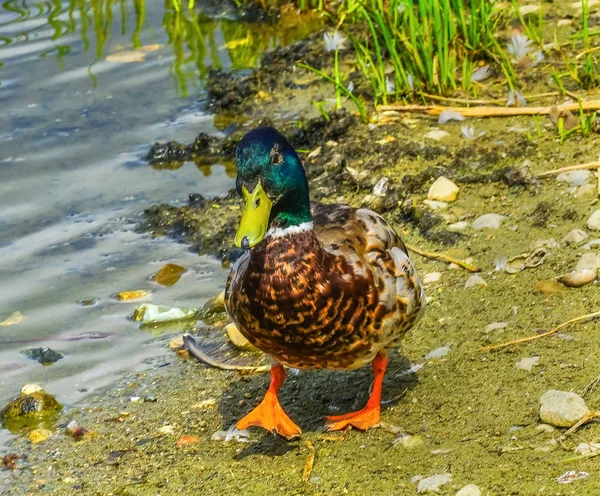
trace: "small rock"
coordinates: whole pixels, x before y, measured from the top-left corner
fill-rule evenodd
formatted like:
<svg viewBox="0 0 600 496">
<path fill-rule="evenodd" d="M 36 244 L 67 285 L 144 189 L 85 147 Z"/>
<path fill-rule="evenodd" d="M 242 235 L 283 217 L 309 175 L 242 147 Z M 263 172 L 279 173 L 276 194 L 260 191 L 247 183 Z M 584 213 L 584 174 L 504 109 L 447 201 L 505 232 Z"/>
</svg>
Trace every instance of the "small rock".
<svg viewBox="0 0 600 496">
<path fill-rule="evenodd" d="M 30 432 L 27 437 L 33 444 L 37 444 L 42 442 L 52 436 L 52 431 L 45 429 L 39 428 L 41 429 L 35 429 Z"/>
<path fill-rule="evenodd" d="M 439 141 L 451 135 L 443 130 L 437 129 L 428 132 L 424 134 L 424 137 L 430 139 L 434 140 Z"/>
<path fill-rule="evenodd" d="M 583 270 L 575 271 L 571 272 L 558 277 L 557 279 L 564 284 L 569 287 L 581 287 L 585 285 L 590 283 L 596 279 L 597 275 L 597 269 L 581 269 Z"/>
<path fill-rule="evenodd" d="M 153 276 L 152 280 L 163 286 L 170 287 L 177 283 L 186 270 L 185 268 L 175 264 L 166 264 Z"/>
<path fill-rule="evenodd" d="M 428 359 L 441 358 L 447 355 L 450 351 L 450 346 L 444 346 L 435 349 L 428 353 L 425 357 L 425 359 Z"/>
<path fill-rule="evenodd" d="M 432 272 L 424 275 L 422 279 L 423 284 L 429 284 L 438 283 L 441 281 L 442 277 L 442 273 L 440 272 Z"/>
<path fill-rule="evenodd" d="M 24 386 L 23 386 L 20 392 L 20 396 L 26 396 L 30 394 L 38 392 L 43 391 L 43 388 L 37 384 L 28 384 Z"/>
<path fill-rule="evenodd" d="M 2 459 L 2 464 L 7 470 L 11 470 L 12 471 L 16 469 L 16 466 L 15 461 L 20 459 L 21 458 L 18 454 L 14 453 L 7 453 Z"/>
<path fill-rule="evenodd" d="M 579 244 L 588 237 L 588 234 L 584 231 L 580 229 L 572 229 L 561 241 L 565 244 Z"/>
<path fill-rule="evenodd" d="M 592 230 L 599 231 L 600 229 L 600 209 L 598 209 L 591 215 L 587 222 L 587 227 Z"/>
<path fill-rule="evenodd" d="M 585 270 L 600 270 L 600 254 L 592 253 L 584 253 L 581 257 L 576 266 L 574 270 L 575 272 L 579 272 Z"/>
<path fill-rule="evenodd" d="M 225 304 L 224 300 L 225 294 L 223 290 L 222 292 L 207 301 L 202 307 L 198 314 L 198 318 L 208 323 L 216 316 L 218 318 L 221 314 L 225 313 Z"/>
<path fill-rule="evenodd" d="M 554 432 L 556 429 L 552 426 L 551 425 L 542 423 L 537 426 L 536 425 L 536 430 L 538 430 L 542 432 L 547 433 L 549 434 Z"/>
<path fill-rule="evenodd" d="M 182 349 L 184 344 L 183 339 L 183 337 L 178 337 L 171 340 L 168 345 L 170 350 L 175 351 Z"/>
<path fill-rule="evenodd" d="M 548 294 L 552 294 L 564 291 L 564 287 L 555 279 L 549 280 L 542 280 L 537 282 L 535 286 L 534 292 L 537 293 Z"/>
<path fill-rule="evenodd" d="M 225 327 L 228 337 L 232 344 L 237 348 L 244 351 L 258 351 L 258 349 L 254 346 L 241 334 L 236 325 L 232 323 Z"/>
<path fill-rule="evenodd" d="M 385 196 L 389 188 L 389 178 L 387 177 L 382 177 L 373 188 L 373 195 L 378 196 Z"/>
<path fill-rule="evenodd" d="M 432 476 L 424 478 L 418 481 L 417 492 L 420 493 L 430 491 L 436 491 L 443 485 L 452 482 L 452 475 L 449 473 L 445 473 L 441 474 L 436 474 Z"/>
<path fill-rule="evenodd" d="M 469 225 L 469 223 L 465 221 L 460 221 L 449 225 L 448 228 L 449 229 L 453 231 L 461 231 L 466 229 Z"/>
<path fill-rule="evenodd" d="M 89 306 L 93 306 L 98 303 L 99 300 L 96 298 L 84 298 L 78 301 L 80 305 L 85 307 Z"/>
<path fill-rule="evenodd" d="M 175 429 L 173 425 L 168 424 L 163 426 L 162 426 L 158 429 L 158 433 L 165 435 L 172 435 L 175 433 Z"/>
<path fill-rule="evenodd" d="M 568 183 L 571 187 L 582 186 L 586 185 L 591 181 L 593 177 L 593 173 L 588 170 L 573 170 L 575 171 L 570 171 L 559 174 L 555 179 L 559 182 L 564 182 Z"/>
<path fill-rule="evenodd" d="M 6 423 L 16 423 L 30 419 L 42 419 L 58 412 L 62 407 L 53 396 L 43 390 L 21 396 L 7 405 L 0 413 L 0 418 Z"/>
<path fill-rule="evenodd" d="M 43 347 L 41 348 L 35 348 L 29 349 L 22 351 L 22 354 L 32 359 L 37 361 L 43 365 L 50 365 L 54 363 L 63 358 L 64 358 L 64 354 L 55 351 L 47 347 Z"/>
<path fill-rule="evenodd" d="M 481 276 L 477 274 L 473 274 L 466 280 L 464 288 L 467 289 L 476 286 L 483 287 L 487 287 L 487 283 Z"/>
<path fill-rule="evenodd" d="M 443 201 L 429 200 L 425 200 L 422 202 L 433 210 L 442 210 L 447 208 L 448 207 L 448 203 Z"/>
<path fill-rule="evenodd" d="M 587 250 L 594 249 L 600 246 L 600 239 L 594 239 L 584 245 L 583 246 L 584 249 Z"/>
<path fill-rule="evenodd" d="M 461 489 L 456 493 L 456 496 L 481 496 L 481 490 L 477 485 L 473 484 L 469 484 Z"/>
<path fill-rule="evenodd" d="M 596 196 L 597 192 L 597 188 L 595 185 L 591 184 L 585 184 L 587 185 L 579 186 L 576 190 L 574 196 L 577 198 L 591 197 Z"/>
<path fill-rule="evenodd" d="M 580 443 L 575 449 L 575 453 L 578 453 L 584 455 L 588 455 L 591 453 L 596 452 L 600 450 L 600 443 L 588 442 L 590 443 Z"/>
<path fill-rule="evenodd" d="M 143 290 L 133 290 L 131 291 L 125 291 L 117 293 L 115 296 L 119 301 L 130 301 L 134 300 L 147 299 L 150 295 L 149 291 Z"/>
<path fill-rule="evenodd" d="M 78 424 L 76 420 L 72 420 L 65 428 L 65 434 L 69 436 L 78 441 L 84 438 L 84 437 L 89 438 L 93 437 L 93 434 L 84 427 Z"/>
<path fill-rule="evenodd" d="M 459 187 L 449 179 L 441 175 L 431 186 L 427 196 L 427 200 L 433 200 L 445 202 L 452 202 L 456 200 L 459 191 Z"/>
<path fill-rule="evenodd" d="M 527 357 L 522 359 L 515 364 L 516 368 L 522 370 L 528 371 L 532 371 L 533 367 L 537 364 L 540 358 L 539 356 L 536 356 L 532 357 Z"/>
<path fill-rule="evenodd" d="M 540 397 L 540 417 L 542 421 L 548 424 L 560 427 L 571 427 L 584 417 L 590 413 L 590 411 L 581 397 L 575 393 L 556 390 L 549 390 Z"/>
<path fill-rule="evenodd" d="M 177 440 L 176 445 L 178 446 L 191 445 L 196 444 L 200 442 L 200 438 L 196 437 L 198 436 L 183 435 Z"/>
<path fill-rule="evenodd" d="M 505 217 L 501 215 L 493 213 L 485 214 L 479 217 L 471 224 L 473 228 L 478 230 L 485 229 L 498 229 L 501 225 Z"/>
<path fill-rule="evenodd" d="M 508 326 L 508 322 L 496 322 L 489 324 L 485 329 L 486 332 L 498 331 L 502 331 Z"/>
</svg>

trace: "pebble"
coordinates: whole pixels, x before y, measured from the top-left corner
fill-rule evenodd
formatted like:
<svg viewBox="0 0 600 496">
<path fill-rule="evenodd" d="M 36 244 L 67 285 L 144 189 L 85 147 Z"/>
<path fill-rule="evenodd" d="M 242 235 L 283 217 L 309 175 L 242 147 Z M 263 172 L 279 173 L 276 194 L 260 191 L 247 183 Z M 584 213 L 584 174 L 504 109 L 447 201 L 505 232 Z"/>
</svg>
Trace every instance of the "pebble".
<svg viewBox="0 0 600 496">
<path fill-rule="evenodd" d="M 581 397 L 575 393 L 556 390 L 549 390 L 540 397 L 540 417 L 542 421 L 548 424 L 560 427 L 571 427 L 584 417 L 590 413 L 590 411 Z"/>
<path fill-rule="evenodd" d="M 452 202 L 456 200 L 459 191 L 459 187 L 449 179 L 441 175 L 430 187 L 427 197 L 428 200 L 432 200 L 446 202 Z"/>
<path fill-rule="evenodd" d="M 589 197 L 596 196 L 597 192 L 597 188 L 595 185 L 591 184 L 587 184 L 577 188 L 574 195 L 576 198 Z"/>
<path fill-rule="evenodd" d="M 120 301 L 128 301 L 144 299 L 150 297 L 150 293 L 145 290 L 133 290 L 131 291 L 126 291 L 120 292 L 115 295 L 116 299 Z"/>
<path fill-rule="evenodd" d="M 425 359 L 428 359 L 441 358 L 447 355 L 450 351 L 450 346 L 444 346 L 435 349 L 428 353 L 425 357 Z"/>
<path fill-rule="evenodd" d="M 33 444 L 37 444 L 42 442 L 52 436 L 52 431 L 45 429 L 41 428 L 39 429 L 35 429 L 30 432 L 27 437 Z"/>
<path fill-rule="evenodd" d="M 592 230 L 599 231 L 600 229 L 600 209 L 598 209 L 591 215 L 587 222 L 587 227 Z"/>
<path fill-rule="evenodd" d="M 30 394 L 43 391 L 42 387 L 37 384 L 28 384 L 24 386 L 23 386 L 20 392 L 21 397 L 22 396 L 26 396 Z"/>
<path fill-rule="evenodd" d="M 235 324 L 231 323 L 225 327 L 225 330 L 231 343 L 237 348 L 244 351 L 257 351 L 257 348 L 250 343 L 240 332 Z"/>
<path fill-rule="evenodd" d="M 580 229 L 572 229 L 561 241 L 565 244 L 579 244 L 588 237 L 588 234 L 584 231 Z"/>
<path fill-rule="evenodd" d="M 447 208 L 448 207 L 448 203 L 443 201 L 431 200 L 425 200 L 422 202 L 433 210 L 442 210 Z"/>
<path fill-rule="evenodd" d="M 540 431 L 541 432 L 547 433 L 549 434 L 554 432 L 555 430 L 555 428 L 551 425 L 542 423 L 537 426 L 536 425 L 536 430 Z"/>
<path fill-rule="evenodd" d="M 485 329 L 486 332 L 497 331 L 502 331 L 508 326 L 508 322 L 496 322 L 489 324 Z"/>
<path fill-rule="evenodd" d="M 448 226 L 448 229 L 455 231 L 461 231 L 466 229 L 469 225 L 469 223 L 465 221 L 459 221 Z"/>
<path fill-rule="evenodd" d="M 160 434 L 171 435 L 175 433 L 175 429 L 173 425 L 171 425 L 167 424 L 159 428 L 158 431 Z"/>
<path fill-rule="evenodd" d="M 522 370 L 528 371 L 532 371 L 533 367 L 537 364 L 540 358 L 539 356 L 536 356 L 532 357 L 527 357 L 522 359 L 515 364 L 516 368 Z"/>
<path fill-rule="evenodd" d="M 436 474 L 419 480 L 417 488 L 417 492 L 420 493 L 431 491 L 437 491 L 443 485 L 452 482 L 452 477 L 451 473 L 445 473 L 441 474 Z"/>
<path fill-rule="evenodd" d="M 176 351 L 182 349 L 184 344 L 183 339 L 183 337 L 179 337 L 175 338 L 170 341 L 168 346 L 170 350 Z"/>
<path fill-rule="evenodd" d="M 493 213 L 485 214 L 477 218 L 472 224 L 472 228 L 479 230 L 487 228 L 488 229 L 498 229 L 501 225 L 505 217 L 501 215 Z"/>
<path fill-rule="evenodd" d="M 570 171 L 559 174 L 556 178 L 557 182 L 564 182 L 568 183 L 571 187 L 579 186 L 583 186 L 589 183 L 593 177 L 593 173 L 588 170 L 573 170 L 575 171 Z"/>
<path fill-rule="evenodd" d="M 443 130 L 437 129 L 428 132 L 424 134 L 424 137 L 430 139 L 434 140 L 439 141 L 451 135 Z"/>
<path fill-rule="evenodd" d="M 596 452 L 600 450 L 600 443 L 594 442 L 591 442 L 587 443 L 580 443 L 575 449 L 575 453 L 578 453 L 584 455 L 588 455 L 591 453 Z"/>
<path fill-rule="evenodd" d="M 584 253 L 581 257 L 576 266 L 574 270 L 575 272 L 579 272 L 585 270 L 600 270 L 600 254 L 592 253 Z"/>
<path fill-rule="evenodd" d="M 597 269 L 583 269 L 579 271 L 574 271 L 563 275 L 558 277 L 557 279 L 564 284 L 569 287 L 581 287 L 585 285 L 590 283 L 596 279 L 597 275 Z"/>
<path fill-rule="evenodd" d="M 51 365 L 61 359 L 65 356 L 64 354 L 53 350 L 47 347 L 42 347 L 40 348 L 33 348 L 22 351 L 21 353 L 29 358 L 34 360 L 43 365 Z"/>
<path fill-rule="evenodd" d="M 593 249 L 599 246 L 600 246 L 600 239 L 594 239 L 584 245 L 583 246 L 584 249 L 587 250 Z"/>
<path fill-rule="evenodd" d="M 373 195 L 378 196 L 385 196 L 389 188 L 389 178 L 384 176 L 377 183 L 374 187 L 373 190 Z"/>
<path fill-rule="evenodd" d="M 423 284 L 430 284 L 437 283 L 441 282 L 442 278 L 442 273 L 440 272 L 431 272 L 424 275 L 422 280 Z"/>
<path fill-rule="evenodd" d="M 456 493 L 456 496 L 481 496 L 481 490 L 477 485 L 473 484 L 469 484 L 461 489 Z"/>
<path fill-rule="evenodd" d="M 487 287 L 487 283 L 482 277 L 477 274 L 473 274 L 466 280 L 464 288 L 467 289 L 476 286 L 483 287 Z"/>
</svg>

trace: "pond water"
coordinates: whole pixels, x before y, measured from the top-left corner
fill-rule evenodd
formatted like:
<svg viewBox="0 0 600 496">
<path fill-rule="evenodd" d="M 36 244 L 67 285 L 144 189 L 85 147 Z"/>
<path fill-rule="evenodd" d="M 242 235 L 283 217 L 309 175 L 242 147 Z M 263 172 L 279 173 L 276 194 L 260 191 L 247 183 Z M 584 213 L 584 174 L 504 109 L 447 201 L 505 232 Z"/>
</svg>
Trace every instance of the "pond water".
<svg viewBox="0 0 600 496">
<path fill-rule="evenodd" d="M 191 162 L 176 170 L 154 170 L 142 158 L 154 141 L 191 141 L 200 132 L 216 134 L 212 116 L 206 109 L 204 81 L 210 67 L 243 70 L 255 65 L 265 50 L 293 40 L 295 35 L 241 22 L 226 13 L 184 9 L 179 13 L 157 0 L 46 1 L 11 0 L 4 3 L 0 12 L 0 238 L 0 323 L 18 310 L 26 318 L 19 323 L 0 327 L 0 408 L 27 383 L 39 383 L 65 405 L 72 405 L 87 395 L 111 384 L 123 372 L 158 366 L 169 359 L 165 345 L 171 335 L 155 336 L 142 331 L 128 318 L 139 303 L 115 301 L 115 292 L 136 289 L 151 290 L 153 303 L 197 307 L 223 287 L 226 273 L 217 260 L 198 256 L 172 240 L 134 232 L 145 208 L 163 202 L 184 203 L 193 191 L 209 197 L 225 194 L 233 185 L 232 171 L 217 163 L 201 170 Z M 188 270 L 176 285 L 167 289 L 152 282 L 151 276 L 166 263 L 180 264 Z M 46 346 L 65 354 L 65 358 L 47 367 L 22 355 L 24 350 Z M 11 436 L 0 428 L 0 449 Z M 94 305 L 83 306 L 82 299 L 93 299 Z"/>
</svg>

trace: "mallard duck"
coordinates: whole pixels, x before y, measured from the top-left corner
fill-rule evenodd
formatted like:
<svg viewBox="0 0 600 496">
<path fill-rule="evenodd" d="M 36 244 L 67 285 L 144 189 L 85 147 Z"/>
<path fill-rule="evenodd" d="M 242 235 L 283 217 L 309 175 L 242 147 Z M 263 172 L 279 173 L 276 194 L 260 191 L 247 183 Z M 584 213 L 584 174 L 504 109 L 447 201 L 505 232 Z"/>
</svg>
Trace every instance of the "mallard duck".
<svg viewBox="0 0 600 496">
<path fill-rule="evenodd" d="M 236 150 L 237 170 L 236 189 L 245 204 L 234 244 L 246 250 L 232 267 L 226 284 L 225 301 L 228 313 L 241 332 L 252 344 L 273 358 L 270 386 L 262 402 L 236 424 L 239 429 L 258 426 L 290 439 L 301 435 L 301 430 L 288 416 L 279 404 L 277 394 L 285 379 L 284 365 L 299 369 L 353 370 L 372 362 L 374 383 L 367 405 L 357 412 L 327 417 L 326 430 L 340 430 L 350 426 L 364 431 L 379 423 L 382 385 L 387 363 L 387 351 L 421 318 L 425 305 L 424 292 L 405 245 L 386 221 L 376 212 L 366 209 L 356 209 L 344 204 L 323 204 L 310 201 L 307 177 L 298 155 L 283 135 L 271 127 L 261 127 L 248 132 L 239 143 Z"/>
</svg>

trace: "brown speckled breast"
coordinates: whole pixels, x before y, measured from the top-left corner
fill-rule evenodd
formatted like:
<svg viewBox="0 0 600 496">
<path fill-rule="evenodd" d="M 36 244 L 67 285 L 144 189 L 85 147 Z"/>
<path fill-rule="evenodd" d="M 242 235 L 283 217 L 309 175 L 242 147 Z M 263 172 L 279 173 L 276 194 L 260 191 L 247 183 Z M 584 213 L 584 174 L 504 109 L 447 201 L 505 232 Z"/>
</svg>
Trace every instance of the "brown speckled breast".
<svg viewBox="0 0 600 496">
<path fill-rule="evenodd" d="M 395 233 L 379 215 L 367 210 L 355 210 L 343 205 L 327 205 L 313 204 L 315 229 L 280 237 L 268 237 L 239 260 L 232 269 L 227 283 L 225 300 L 228 312 L 242 333 L 253 344 L 283 364 L 298 368 L 353 369 L 370 362 L 378 351 L 393 344 L 415 323 L 422 313 L 424 297 L 418 278 L 406 254 L 404 246 Z"/>
</svg>

